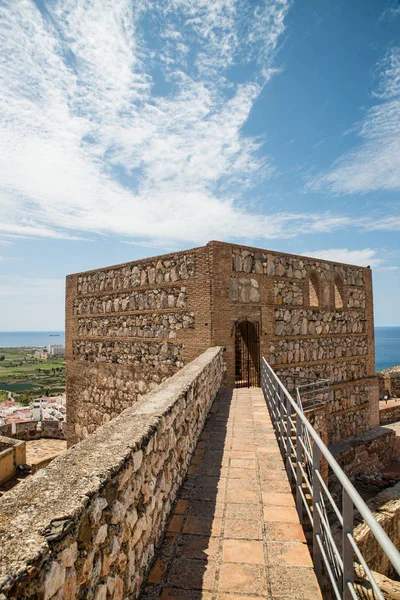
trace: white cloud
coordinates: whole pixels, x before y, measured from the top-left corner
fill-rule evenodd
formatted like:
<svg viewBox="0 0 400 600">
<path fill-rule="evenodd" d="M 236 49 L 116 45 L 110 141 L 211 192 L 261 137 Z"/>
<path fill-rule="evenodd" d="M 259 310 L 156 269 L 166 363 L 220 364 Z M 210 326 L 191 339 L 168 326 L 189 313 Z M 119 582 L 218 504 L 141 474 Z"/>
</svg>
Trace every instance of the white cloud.
<svg viewBox="0 0 400 600">
<path fill-rule="evenodd" d="M 361 224 L 364 228 L 371 231 L 373 230 L 396 231 L 400 230 L 400 215 L 389 215 L 389 216 L 381 218 L 362 220 Z"/>
<path fill-rule="evenodd" d="M 55 0 L 40 10 L 32 0 L 21 2 L 6 0 L 1 9 L 0 32 L 0 132 L 3 150 L 0 159 L 0 205 L 3 216 L 0 231 L 11 234 L 77 239 L 80 232 L 107 233 L 202 243 L 209 238 L 246 235 L 272 237 L 295 233 L 297 216 L 252 214 L 244 207 L 238 207 L 242 192 L 273 173 L 273 164 L 260 156 L 261 139 L 244 135 L 242 129 L 262 89 L 274 72 L 273 62 L 290 0 L 258 0 L 248 3 L 237 0 L 178 0 L 149 2 L 125 0 Z M 247 63 L 248 80 L 238 83 L 229 78 L 231 65 Z M 303 221 L 317 228 L 320 221 L 312 215 Z"/>
<path fill-rule="evenodd" d="M 310 188 L 328 188 L 334 192 L 347 194 L 373 192 L 379 190 L 396 191 L 400 190 L 400 46 L 390 49 L 385 57 L 378 66 L 378 72 L 380 76 L 380 84 L 374 96 L 381 101 L 368 110 L 362 122 L 356 126 L 360 141 L 354 149 L 340 158 L 327 173 L 317 177 L 310 184 Z"/>
<path fill-rule="evenodd" d="M 378 256 L 378 250 L 367 248 L 359 250 L 351 250 L 347 248 L 333 248 L 329 249 L 302 253 L 305 256 L 319 258 L 319 259 L 326 260 L 360 266 L 378 267 L 384 262 L 383 259 Z"/>
</svg>

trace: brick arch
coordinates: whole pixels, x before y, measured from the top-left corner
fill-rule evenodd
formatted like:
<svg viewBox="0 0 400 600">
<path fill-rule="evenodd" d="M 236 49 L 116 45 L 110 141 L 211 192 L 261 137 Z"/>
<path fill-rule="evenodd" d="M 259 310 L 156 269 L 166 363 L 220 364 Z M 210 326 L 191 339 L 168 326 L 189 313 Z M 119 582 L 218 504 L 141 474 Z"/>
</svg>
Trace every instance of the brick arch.
<svg viewBox="0 0 400 600">
<path fill-rule="evenodd" d="M 309 274 L 308 280 L 307 291 L 307 305 L 311 307 L 319 307 L 321 304 L 321 286 L 320 279 L 317 273 L 314 271 Z"/>
<path fill-rule="evenodd" d="M 334 308 L 345 308 L 345 300 L 344 285 L 343 278 L 339 274 L 335 274 L 333 285 L 334 289 L 333 294 Z"/>
</svg>

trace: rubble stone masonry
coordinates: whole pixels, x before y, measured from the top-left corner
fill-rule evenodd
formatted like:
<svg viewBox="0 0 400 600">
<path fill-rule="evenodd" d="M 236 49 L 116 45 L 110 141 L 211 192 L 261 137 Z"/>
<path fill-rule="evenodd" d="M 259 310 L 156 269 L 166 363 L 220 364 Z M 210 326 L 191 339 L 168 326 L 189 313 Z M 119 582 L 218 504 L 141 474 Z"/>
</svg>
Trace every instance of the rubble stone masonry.
<svg viewBox="0 0 400 600">
<path fill-rule="evenodd" d="M 211 405 L 223 379 L 224 370 L 223 349 L 211 348 L 140 401 L 55 460 L 48 466 L 0 498 L 0 598 L 7 600 L 72 600 L 137 598 L 143 581 L 149 569 L 156 547 L 164 533 L 166 521 L 185 475 Z"/>
<path fill-rule="evenodd" d="M 218 345 L 226 348 L 227 386 L 235 387 L 237 357 L 235 347 L 235 332 L 238 323 L 246 319 L 257 325 L 259 354 L 270 362 L 289 387 L 299 378 L 330 379 L 332 386 L 329 426 L 329 443 L 379 426 L 377 381 L 375 375 L 372 288 L 371 269 L 218 242 L 210 242 L 203 247 L 67 277 L 66 359 L 67 364 L 68 441 L 70 445 L 87 436 L 176 372 L 210 346 Z"/>
</svg>

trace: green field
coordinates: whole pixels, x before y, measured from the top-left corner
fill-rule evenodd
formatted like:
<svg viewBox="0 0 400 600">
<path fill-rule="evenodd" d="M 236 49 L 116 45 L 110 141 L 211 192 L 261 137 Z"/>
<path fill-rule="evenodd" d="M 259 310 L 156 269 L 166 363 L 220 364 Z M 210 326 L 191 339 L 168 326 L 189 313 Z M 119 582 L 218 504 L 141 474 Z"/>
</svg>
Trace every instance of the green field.
<svg viewBox="0 0 400 600">
<path fill-rule="evenodd" d="M 65 364 L 64 357 L 52 357 L 45 360 L 37 359 L 34 355 L 34 350 L 29 348 L 0 348 L 0 390 L 12 391 L 15 400 L 25 403 L 29 402 L 34 398 L 41 395 L 50 395 L 62 393 L 65 389 Z M 6 392 L 0 392 L 0 401 L 7 398 Z"/>
</svg>

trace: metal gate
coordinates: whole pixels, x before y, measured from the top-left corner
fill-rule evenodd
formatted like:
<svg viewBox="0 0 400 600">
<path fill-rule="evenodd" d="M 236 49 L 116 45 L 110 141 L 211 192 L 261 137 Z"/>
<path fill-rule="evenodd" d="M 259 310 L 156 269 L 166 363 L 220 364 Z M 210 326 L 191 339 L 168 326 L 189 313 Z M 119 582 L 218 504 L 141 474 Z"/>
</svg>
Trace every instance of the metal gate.
<svg viewBox="0 0 400 600">
<path fill-rule="evenodd" d="M 250 387 L 259 387 L 260 383 L 260 360 L 259 337 L 259 323 L 246 320 L 235 324 L 235 388 Z"/>
</svg>

